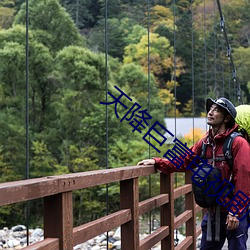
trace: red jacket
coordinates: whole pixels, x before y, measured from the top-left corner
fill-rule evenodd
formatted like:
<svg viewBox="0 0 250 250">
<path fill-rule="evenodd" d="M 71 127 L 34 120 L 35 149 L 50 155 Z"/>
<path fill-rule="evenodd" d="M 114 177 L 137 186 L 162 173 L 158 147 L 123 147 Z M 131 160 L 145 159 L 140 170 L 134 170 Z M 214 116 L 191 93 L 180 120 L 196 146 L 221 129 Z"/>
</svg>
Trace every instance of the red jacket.
<svg viewBox="0 0 250 250">
<path fill-rule="evenodd" d="M 240 204 L 233 202 L 235 206 L 231 206 L 229 211 L 237 212 L 239 216 L 247 204 L 250 205 L 250 149 L 250 145 L 245 139 L 238 135 L 234 140 L 232 145 L 233 165 L 233 185 L 235 186 L 234 193 L 235 195 L 240 190 L 244 195 L 240 195 L 240 198 L 235 198 L 238 200 L 244 199 L 245 201 Z M 223 152 L 223 148 L 224 142 L 227 136 L 234 131 L 238 131 L 238 125 L 235 125 L 234 127 L 221 134 L 217 134 L 213 139 L 209 136 L 210 134 L 210 130 L 203 139 L 200 140 L 190 148 L 194 154 L 192 156 L 188 155 L 184 160 L 184 164 L 178 169 L 173 163 L 166 159 L 158 158 L 154 158 L 155 162 L 156 162 L 155 166 L 163 173 L 167 174 L 175 172 L 191 171 L 185 168 L 191 163 L 195 156 L 200 156 L 202 151 L 202 144 L 203 142 L 208 144 L 206 154 L 206 159 L 213 159 L 213 151 L 214 153 L 214 158 L 220 157 L 224 157 Z M 215 167 L 220 168 L 222 176 L 222 180 L 226 179 L 229 180 L 231 171 L 226 161 L 215 161 Z M 227 198 L 223 201 L 230 202 L 230 198 Z M 213 167 L 213 162 L 209 161 L 207 162 Z M 247 198 L 243 196 L 246 195 L 249 199 L 246 203 Z M 225 206 L 221 209 L 226 211 Z M 196 167 L 194 164 L 194 168 Z"/>
</svg>

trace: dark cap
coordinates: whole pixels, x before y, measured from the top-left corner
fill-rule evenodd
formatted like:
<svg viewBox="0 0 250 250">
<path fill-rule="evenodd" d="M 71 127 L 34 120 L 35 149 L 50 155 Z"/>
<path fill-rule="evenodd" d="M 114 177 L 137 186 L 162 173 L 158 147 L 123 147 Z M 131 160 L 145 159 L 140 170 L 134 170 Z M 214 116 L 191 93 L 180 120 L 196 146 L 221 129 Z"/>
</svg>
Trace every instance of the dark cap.
<svg viewBox="0 0 250 250">
<path fill-rule="evenodd" d="M 208 113 L 212 105 L 215 104 L 219 106 L 228 112 L 233 118 L 235 120 L 237 112 L 234 105 L 227 99 L 223 97 L 219 98 L 214 100 L 210 98 L 209 97 L 206 101 L 206 107 L 207 113 Z"/>
</svg>

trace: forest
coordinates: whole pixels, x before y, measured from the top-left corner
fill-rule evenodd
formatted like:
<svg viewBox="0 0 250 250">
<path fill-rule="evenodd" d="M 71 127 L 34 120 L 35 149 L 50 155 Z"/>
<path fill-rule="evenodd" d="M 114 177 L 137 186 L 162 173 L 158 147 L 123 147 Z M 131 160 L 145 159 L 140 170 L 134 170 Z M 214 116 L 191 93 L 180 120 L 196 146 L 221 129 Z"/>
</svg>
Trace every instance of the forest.
<svg viewBox="0 0 250 250">
<path fill-rule="evenodd" d="M 220 18 L 216 0 L 147 0 L 28 0 L 1 0 L 0 6 L 0 183 L 31 178 L 134 165 L 142 159 L 160 155 L 142 138 L 146 131 L 134 131 L 127 120 L 120 121 L 115 112 L 114 105 L 104 105 L 100 103 L 114 101 L 107 91 L 118 98 L 120 89 L 144 110 L 149 110 L 152 125 L 156 120 L 163 124 L 164 117 L 205 117 L 205 98 L 226 96 L 236 105 L 250 102 L 250 45 L 250 2 L 246 0 L 221 0 L 224 20 Z M 107 190 L 104 186 L 87 190 L 82 190 L 74 192 L 75 225 L 97 218 L 106 212 L 107 207 L 106 200 Z M 0 227 L 15 225 L 25 220 L 25 204 L 0 207 Z M 42 226 L 41 216 L 42 210 L 41 201 L 35 201 L 30 204 L 30 224 Z M 108 186 L 109 210 L 114 212 L 119 206 L 118 184 Z M 140 199 L 145 199 L 148 194 L 148 180 L 143 177 L 140 181 Z M 159 184 L 157 179 L 152 179 L 152 193 L 157 192 Z M 230 48 L 227 45 L 222 29 L 222 20 L 225 24 Z M 125 114 L 124 107 L 118 104 L 117 111 L 121 119 Z M 190 144 L 201 135 L 197 132 L 197 138 L 186 137 L 181 139 Z M 233 56 L 236 76 L 229 59 L 229 54 Z M 131 107 L 131 102 L 123 98 L 124 105 Z M 182 180 L 177 180 L 175 185 L 180 185 Z M 167 143 L 163 148 L 168 149 Z"/>
</svg>

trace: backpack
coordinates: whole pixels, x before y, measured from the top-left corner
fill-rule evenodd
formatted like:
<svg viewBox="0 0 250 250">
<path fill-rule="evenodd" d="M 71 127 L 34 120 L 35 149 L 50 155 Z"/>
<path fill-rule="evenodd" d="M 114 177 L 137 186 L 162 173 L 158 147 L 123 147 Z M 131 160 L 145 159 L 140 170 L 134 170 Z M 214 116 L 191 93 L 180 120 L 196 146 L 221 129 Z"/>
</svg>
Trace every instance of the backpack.
<svg viewBox="0 0 250 250">
<path fill-rule="evenodd" d="M 237 114 L 235 120 L 238 125 L 239 125 L 239 131 L 243 134 L 244 138 L 248 140 L 249 144 L 250 143 L 250 139 L 249 141 L 250 135 L 250 105 L 240 105 L 236 107 Z"/>
<path fill-rule="evenodd" d="M 217 195 L 221 191 L 223 187 L 220 187 L 221 181 L 218 181 L 218 177 L 220 177 L 221 171 L 219 168 L 213 168 L 212 166 L 208 166 L 204 165 L 203 169 L 197 168 L 194 171 L 196 172 L 192 179 L 192 183 L 193 191 L 196 203 L 201 207 L 206 208 L 213 207 L 218 205 L 217 200 Z M 226 160 L 232 172 L 233 167 L 232 146 L 233 140 L 238 136 L 242 136 L 242 134 L 238 132 L 232 132 L 227 138 L 223 146 L 223 151 L 224 157 L 218 157 L 213 160 L 218 161 L 222 161 Z M 205 160 L 207 146 L 204 142 L 202 145 L 202 152 L 200 157 Z M 224 192 L 226 195 L 230 190 L 229 186 Z M 211 185 L 212 182 L 214 187 L 209 188 Z M 208 171 L 210 175 L 207 175 Z M 198 182 L 201 185 L 197 185 Z M 230 182 L 232 178 L 228 181 Z M 232 195 L 232 191 L 230 194 Z M 208 176 L 205 178 L 206 175 Z"/>
</svg>

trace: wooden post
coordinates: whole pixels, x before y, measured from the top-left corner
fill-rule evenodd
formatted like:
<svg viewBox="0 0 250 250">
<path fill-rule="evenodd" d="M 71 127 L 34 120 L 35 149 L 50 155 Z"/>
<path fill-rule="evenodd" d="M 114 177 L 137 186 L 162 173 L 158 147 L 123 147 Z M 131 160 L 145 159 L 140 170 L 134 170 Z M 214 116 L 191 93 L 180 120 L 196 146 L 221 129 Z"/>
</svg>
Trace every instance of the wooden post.
<svg viewBox="0 0 250 250">
<path fill-rule="evenodd" d="M 187 249 L 190 250 L 195 250 L 196 248 L 196 208 L 195 210 L 196 205 L 193 194 L 193 192 L 192 192 L 185 195 L 185 210 L 191 210 L 192 212 L 192 216 L 186 223 L 186 236 L 191 236 L 193 237 L 193 241 L 192 245 Z M 191 184 L 191 177 L 193 173 L 191 171 L 187 171 L 185 175 L 185 183 L 187 184 Z"/>
<path fill-rule="evenodd" d="M 120 201 L 121 209 L 131 209 L 131 212 L 132 220 L 122 225 L 121 226 L 121 249 L 138 250 L 139 250 L 139 197 L 138 178 L 134 178 L 134 179 L 125 180 L 120 182 Z"/>
<path fill-rule="evenodd" d="M 161 212 L 161 226 L 168 226 L 169 228 L 169 234 L 166 238 L 161 241 L 161 249 L 164 250 L 173 250 L 174 248 L 174 181 L 173 174 L 168 174 L 168 175 L 161 173 L 160 174 L 160 193 L 163 194 L 169 194 L 169 202 L 161 207 L 160 214 Z"/>
<path fill-rule="evenodd" d="M 64 192 L 66 193 L 55 194 L 57 195 L 49 196 L 44 198 L 44 238 L 59 238 L 59 242 L 60 250 L 73 250 L 73 222 L 72 199 L 72 192 Z"/>
</svg>

